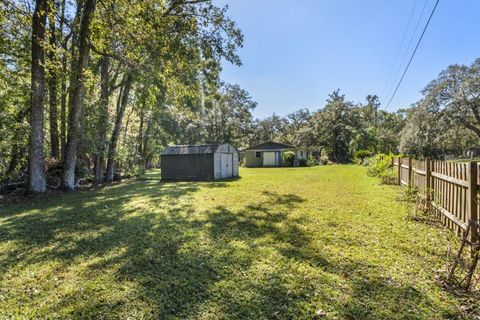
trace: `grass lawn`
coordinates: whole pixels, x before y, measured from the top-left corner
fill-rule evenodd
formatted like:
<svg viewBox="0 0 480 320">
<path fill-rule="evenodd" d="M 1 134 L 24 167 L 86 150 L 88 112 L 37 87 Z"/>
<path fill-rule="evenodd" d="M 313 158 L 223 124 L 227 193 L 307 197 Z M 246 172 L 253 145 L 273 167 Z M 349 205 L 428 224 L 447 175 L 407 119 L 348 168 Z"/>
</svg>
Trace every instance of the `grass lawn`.
<svg viewBox="0 0 480 320">
<path fill-rule="evenodd" d="M 367 177 L 364 168 L 357 166 L 329 166 L 325 167 L 281 169 L 242 169 L 238 180 L 207 183 L 158 183 L 159 172 L 152 172 L 142 178 L 95 191 L 86 191 L 63 195 L 47 201 L 12 205 L 0 209 L 0 318 L 96 318 L 227 319 L 312 319 L 318 309 L 327 312 L 327 319 L 439 319 L 462 318 L 459 298 L 443 290 L 435 281 L 436 270 L 445 267 L 446 248 L 453 235 L 446 230 L 414 222 L 406 218 L 407 210 L 398 199 L 398 187 L 381 186 L 375 178 Z"/>
</svg>

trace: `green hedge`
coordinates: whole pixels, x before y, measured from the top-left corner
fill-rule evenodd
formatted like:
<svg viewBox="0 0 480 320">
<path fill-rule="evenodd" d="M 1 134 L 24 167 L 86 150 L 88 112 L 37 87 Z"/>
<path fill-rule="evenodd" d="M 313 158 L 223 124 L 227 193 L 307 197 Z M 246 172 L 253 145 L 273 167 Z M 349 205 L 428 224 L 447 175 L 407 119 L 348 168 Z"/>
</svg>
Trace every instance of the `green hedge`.
<svg viewBox="0 0 480 320">
<path fill-rule="evenodd" d="M 396 178 L 393 168 L 393 160 L 394 154 L 383 154 L 381 153 L 369 158 L 365 163 L 367 167 L 367 173 L 371 176 L 375 176 L 380 178 L 382 184 L 395 184 Z"/>
</svg>

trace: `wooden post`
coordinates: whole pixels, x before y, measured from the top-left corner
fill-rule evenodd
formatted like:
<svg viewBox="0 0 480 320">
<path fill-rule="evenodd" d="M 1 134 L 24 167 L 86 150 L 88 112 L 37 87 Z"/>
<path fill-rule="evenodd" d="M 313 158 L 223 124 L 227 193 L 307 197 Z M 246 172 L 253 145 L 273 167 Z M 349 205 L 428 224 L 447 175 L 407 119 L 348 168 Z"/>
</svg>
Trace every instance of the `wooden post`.
<svg viewBox="0 0 480 320">
<path fill-rule="evenodd" d="M 412 159 L 410 156 L 408 159 L 408 187 L 411 188 L 412 186 Z"/>
<path fill-rule="evenodd" d="M 467 167 L 468 188 L 467 199 L 467 208 L 469 216 L 469 220 L 478 221 L 477 198 L 477 181 L 478 177 L 477 166 L 477 161 L 470 161 Z M 475 242 L 478 238 L 478 232 L 476 227 L 473 227 L 470 233 L 470 241 Z"/>
<path fill-rule="evenodd" d="M 400 185 L 401 185 L 401 157 L 398 157 L 397 160 L 397 184 Z"/>
<path fill-rule="evenodd" d="M 425 160 L 425 173 L 426 171 L 425 178 L 425 201 L 426 209 L 430 211 L 431 205 L 431 163 L 430 158 L 427 157 Z"/>
</svg>

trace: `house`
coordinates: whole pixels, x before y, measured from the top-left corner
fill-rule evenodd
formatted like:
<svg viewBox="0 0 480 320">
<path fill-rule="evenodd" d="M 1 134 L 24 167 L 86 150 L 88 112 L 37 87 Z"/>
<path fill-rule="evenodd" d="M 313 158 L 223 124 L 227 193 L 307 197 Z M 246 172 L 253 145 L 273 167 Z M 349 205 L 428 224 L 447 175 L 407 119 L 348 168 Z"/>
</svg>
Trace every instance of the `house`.
<svg viewBox="0 0 480 320">
<path fill-rule="evenodd" d="M 229 143 L 222 144 L 186 145 L 169 146 L 165 148 L 161 155 L 161 176 L 162 180 L 213 180 L 229 178 L 238 176 L 238 163 L 239 155 L 237 149 Z"/>
<path fill-rule="evenodd" d="M 297 166 L 300 160 L 306 161 L 308 158 L 307 152 L 305 148 L 297 147 L 281 143 L 271 142 L 268 142 L 244 149 L 244 159 L 246 167 L 282 167 L 282 156 L 285 151 L 293 151 L 295 154 L 295 162 Z"/>
</svg>

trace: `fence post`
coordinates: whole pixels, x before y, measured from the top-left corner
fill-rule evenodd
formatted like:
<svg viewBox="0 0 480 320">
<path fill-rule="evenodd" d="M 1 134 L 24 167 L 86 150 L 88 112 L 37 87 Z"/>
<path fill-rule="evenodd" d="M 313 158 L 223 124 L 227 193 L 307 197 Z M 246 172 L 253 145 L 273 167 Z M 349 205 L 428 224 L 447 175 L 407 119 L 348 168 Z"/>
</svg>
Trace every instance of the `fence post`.
<svg viewBox="0 0 480 320">
<path fill-rule="evenodd" d="M 426 209 L 430 211 L 431 203 L 431 163 L 430 158 L 427 157 L 425 160 L 425 173 L 426 171 L 425 178 L 425 197 Z"/>
<path fill-rule="evenodd" d="M 400 185 L 401 185 L 401 157 L 397 157 L 397 184 Z"/>
<path fill-rule="evenodd" d="M 410 156 L 408 159 L 408 187 L 411 188 L 412 186 L 412 159 Z"/>
<path fill-rule="evenodd" d="M 468 163 L 467 174 L 468 182 L 469 188 L 468 186 L 467 201 L 467 208 L 469 216 L 469 220 L 478 221 L 477 196 L 477 181 L 478 177 L 477 166 L 477 161 L 472 161 Z M 470 241 L 475 242 L 478 238 L 478 232 L 476 227 L 473 227 L 470 231 Z"/>
</svg>

